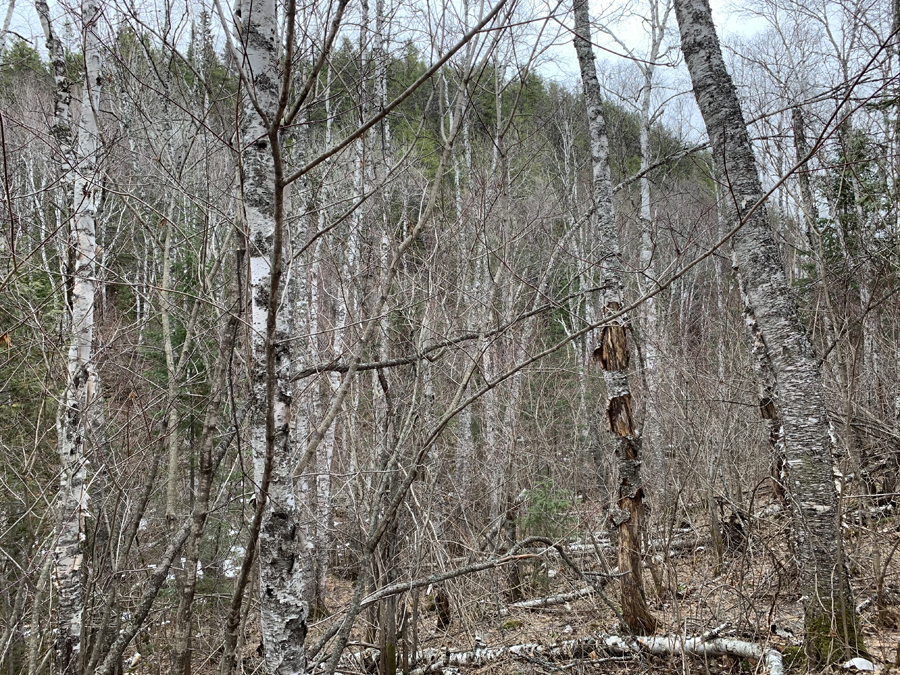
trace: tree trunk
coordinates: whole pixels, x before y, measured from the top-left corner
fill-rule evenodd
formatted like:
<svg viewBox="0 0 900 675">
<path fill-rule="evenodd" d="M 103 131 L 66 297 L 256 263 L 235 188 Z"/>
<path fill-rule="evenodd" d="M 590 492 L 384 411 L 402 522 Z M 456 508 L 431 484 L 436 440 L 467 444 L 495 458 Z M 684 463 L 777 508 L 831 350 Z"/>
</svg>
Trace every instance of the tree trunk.
<svg viewBox="0 0 900 675">
<path fill-rule="evenodd" d="M 220 421 L 219 413 L 225 396 L 229 357 L 234 347 L 234 338 L 237 331 L 237 314 L 230 311 L 220 336 L 220 354 L 215 367 L 215 373 L 211 381 L 212 389 L 210 400 L 205 415 L 199 451 L 198 484 L 191 515 L 191 531 L 184 550 L 184 568 L 182 588 L 176 615 L 176 626 L 172 675 L 191 675 L 191 642 L 193 619 L 193 605 L 199 573 L 200 550 L 210 505 L 210 498 L 216 468 L 213 457 L 217 429 Z"/>
<path fill-rule="evenodd" d="M 59 500 L 59 521 L 54 550 L 53 582 L 57 597 L 57 629 L 55 651 L 55 671 L 64 675 L 80 672 L 82 633 L 85 519 L 87 515 L 89 497 L 86 475 L 85 437 L 89 416 L 89 406 L 94 404 L 97 376 L 93 363 L 94 300 L 95 292 L 95 220 L 97 205 L 97 154 L 99 139 L 96 112 L 99 106 L 100 82 L 100 56 L 93 24 L 99 11 L 92 0 L 85 0 L 81 6 L 86 67 L 77 148 L 73 153 L 69 112 L 70 88 L 65 72 L 62 47 L 54 36 L 44 2 L 38 5 L 44 26 L 48 49 L 56 71 L 56 117 L 53 131 L 67 165 L 62 184 L 72 189 L 70 241 L 70 322 L 71 340 L 68 356 L 68 374 L 62 409 L 59 414 L 58 445 L 62 467 Z"/>
<path fill-rule="evenodd" d="M 672 5 L 666 0 L 661 14 L 658 0 L 649 0 L 649 11 L 650 48 L 646 63 L 638 64 L 643 76 L 643 85 L 641 90 L 640 127 L 640 209 L 641 241 L 639 259 L 640 271 L 643 277 L 639 285 L 642 295 L 654 290 L 658 286 L 655 255 L 656 239 L 652 218 L 650 173 L 651 159 L 650 137 L 655 115 L 651 111 L 656 63 L 659 58 Z M 643 309 L 643 339 L 644 375 L 646 386 L 646 406 L 643 421 L 644 454 L 658 475 L 665 476 L 663 439 L 659 407 L 659 333 L 657 300 L 655 296 L 646 299 Z"/>
<path fill-rule="evenodd" d="M 629 351 L 627 340 L 628 318 L 623 316 L 603 327 L 593 354 L 603 369 L 606 388 L 606 412 L 608 429 L 615 436 L 618 471 L 617 506 L 611 510 L 613 521 L 618 529 L 618 542 L 622 611 L 630 630 L 638 634 L 652 633 L 658 624 L 647 606 L 643 588 L 641 557 L 641 532 L 643 505 L 643 484 L 641 478 L 640 436 L 633 421 L 628 373 Z M 609 161 L 609 148 L 600 87 L 597 77 L 592 48 L 587 0 L 575 0 L 575 44 L 580 66 L 589 126 L 593 172 L 592 193 L 592 220 L 595 224 L 601 279 L 602 307 L 611 314 L 622 308 L 622 281 L 623 269 L 613 208 Z"/>
<path fill-rule="evenodd" d="M 832 475 L 831 448 L 820 367 L 798 315 L 796 304 L 790 295 L 777 245 L 770 229 L 765 208 L 761 207 L 750 213 L 763 194 L 736 90 L 726 69 L 707 0 L 676 0 L 675 7 L 681 34 L 682 48 L 694 87 L 695 96 L 705 122 L 718 175 L 727 180 L 724 191 L 730 221 L 746 220 L 734 238 L 734 262 L 776 377 L 776 402 L 783 421 L 783 438 L 788 484 L 793 512 L 795 545 L 804 602 L 807 655 L 814 664 L 843 660 L 863 650 L 842 553 L 837 500 Z"/>
<path fill-rule="evenodd" d="M 270 675 L 289 675 L 306 672 L 304 641 L 308 608 L 303 599 L 303 577 L 299 546 L 300 529 L 293 486 L 293 473 L 296 461 L 289 429 L 293 410 L 291 372 L 292 347 L 285 313 L 279 311 L 281 296 L 284 194 L 282 179 L 280 85 L 277 53 L 279 41 L 274 0 L 244 0 L 236 12 L 246 74 L 253 91 L 246 101 L 245 148 L 243 155 L 243 203 L 248 243 L 251 314 L 252 387 L 254 400 L 250 423 L 256 485 L 269 484 L 268 492 L 257 495 L 265 502 L 258 543 L 261 629 L 265 670 Z M 285 8 L 285 23 L 293 22 L 293 6 Z"/>
</svg>

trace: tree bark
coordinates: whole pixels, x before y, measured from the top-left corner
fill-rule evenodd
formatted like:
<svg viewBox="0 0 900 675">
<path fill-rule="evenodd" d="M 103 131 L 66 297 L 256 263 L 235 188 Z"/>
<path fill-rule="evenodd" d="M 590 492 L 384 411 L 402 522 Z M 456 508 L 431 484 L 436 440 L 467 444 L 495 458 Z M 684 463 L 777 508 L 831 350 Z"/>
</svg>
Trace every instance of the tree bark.
<svg viewBox="0 0 900 675">
<path fill-rule="evenodd" d="M 290 675 L 306 672 L 304 641 L 308 608 L 303 599 L 303 577 L 299 546 L 300 529 L 292 478 L 297 459 L 292 451 L 290 427 L 293 409 L 291 377 L 292 349 L 285 312 L 280 312 L 283 244 L 284 190 L 280 132 L 286 101 L 282 96 L 278 62 L 279 33 L 274 0 L 243 0 L 236 11 L 239 38 L 243 52 L 243 67 L 250 90 L 245 98 L 246 118 L 243 130 L 243 203 L 248 244 L 250 294 L 253 406 L 250 423 L 255 478 L 258 486 L 268 481 L 268 491 L 257 496 L 264 504 L 257 551 L 260 582 L 260 613 L 265 672 L 271 675 Z M 285 6 L 286 60 L 289 64 L 295 7 L 292 2 Z"/>
<path fill-rule="evenodd" d="M 622 612 L 629 629 L 637 634 L 653 633 L 658 623 L 650 612 L 644 595 L 641 560 L 641 532 L 643 505 L 643 485 L 641 477 L 641 439 L 633 420 L 628 372 L 629 352 L 627 333 L 630 324 L 626 315 L 600 329 L 599 343 L 592 352 L 603 370 L 607 396 L 606 407 L 607 428 L 615 436 L 618 471 L 617 505 L 612 510 L 613 521 L 618 529 L 619 568 L 624 574 L 620 579 Z M 596 227 L 597 264 L 600 269 L 601 303 L 606 312 L 615 313 L 622 307 L 622 283 L 623 269 L 613 207 L 609 160 L 609 147 L 602 105 L 602 98 L 592 50 L 589 14 L 586 0 L 575 0 L 575 46 L 580 66 L 589 126 L 593 172 L 592 191 L 592 220 Z"/>
<path fill-rule="evenodd" d="M 650 34 L 650 47 L 646 63 L 638 64 L 643 76 L 643 84 L 640 96 L 640 209 L 641 241 L 639 259 L 640 271 L 644 278 L 639 286 L 644 294 L 655 289 L 657 284 L 656 236 L 652 219 L 650 178 L 651 158 L 650 136 L 655 117 L 651 110 L 655 71 L 660 54 L 671 10 L 670 1 L 665 0 L 661 13 L 659 0 L 649 0 L 650 17 L 646 20 Z M 643 423 L 643 437 L 649 446 L 644 448 L 644 454 L 663 476 L 665 455 L 659 409 L 659 350 L 660 332 L 658 322 L 658 311 L 656 295 L 648 298 L 643 307 L 643 338 L 644 376 L 646 384 L 646 405 Z"/>
<path fill-rule="evenodd" d="M 777 650 L 763 647 L 759 644 L 735 639 L 718 637 L 715 629 L 707 635 L 687 638 L 679 635 L 631 638 L 602 634 L 549 644 L 527 643 L 508 646 L 488 647 L 482 643 L 469 650 L 425 649 L 416 654 L 416 662 L 424 664 L 412 672 L 418 675 L 426 673 L 458 672 L 459 668 L 482 667 L 507 657 L 516 657 L 528 660 L 577 660 L 584 663 L 597 663 L 598 655 L 638 655 L 645 653 L 661 656 L 680 654 L 706 657 L 728 655 L 741 659 L 751 659 L 763 663 L 769 675 L 784 675 L 782 656 Z M 347 670 L 356 670 L 372 658 L 371 654 L 357 652 L 344 655 Z"/>
<path fill-rule="evenodd" d="M 707 0 L 676 0 L 675 7 L 681 35 L 682 48 L 694 87 L 695 97 L 705 122 L 718 176 L 722 177 L 729 221 L 744 220 L 744 225 L 734 237 L 734 264 L 745 290 L 748 306 L 756 320 L 776 378 L 776 402 L 783 421 L 783 440 L 794 525 L 795 550 L 800 572 L 800 585 L 804 603 L 807 654 L 814 664 L 844 660 L 862 651 L 863 646 L 853 609 L 852 597 L 842 556 L 837 499 L 833 481 L 831 448 L 820 367 L 798 315 L 796 304 L 790 295 L 777 244 L 770 229 L 765 208 L 756 204 L 764 196 L 736 90 L 726 69 Z"/>
<path fill-rule="evenodd" d="M 72 188 L 70 240 L 70 273 L 71 294 L 69 300 L 71 341 L 68 354 L 67 383 L 59 416 L 58 445 L 62 468 L 59 498 L 59 519 L 54 551 L 53 585 L 56 592 L 57 628 L 55 651 L 55 671 L 63 675 L 73 675 L 81 670 L 85 522 L 89 500 L 85 446 L 89 406 L 93 404 L 97 387 L 97 375 L 93 362 L 93 343 L 95 283 L 95 219 L 97 207 L 97 153 L 99 138 L 96 112 L 98 108 L 101 81 L 99 47 L 93 25 L 97 18 L 98 10 L 93 0 L 83 0 L 82 9 L 85 73 L 77 147 L 73 152 L 69 105 L 71 98 L 69 81 L 65 74 L 62 46 L 53 33 L 46 4 L 38 3 L 48 47 L 56 72 L 56 115 L 53 132 L 59 143 L 66 167 L 62 185 Z"/>
</svg>

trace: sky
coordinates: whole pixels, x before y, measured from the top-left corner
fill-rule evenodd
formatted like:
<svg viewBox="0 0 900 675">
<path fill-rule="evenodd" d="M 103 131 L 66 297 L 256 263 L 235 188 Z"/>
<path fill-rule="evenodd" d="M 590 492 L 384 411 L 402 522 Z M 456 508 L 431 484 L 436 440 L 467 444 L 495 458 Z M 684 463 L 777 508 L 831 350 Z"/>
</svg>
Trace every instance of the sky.
<svg viewBox="0 0 900 675">
<path fill-rule="evenodd" d="M 736 0 L 711 0 L 714 19 L 722 36 L 733 34 L 751 36 L 761 26 L 761 19 L 749 20 L 733 7 Z M 40 50 L 43 46 L 43 33 L 32 0 L 12 0 L 15 4 L 10 30 Z M 645 41 L 639 19 L 615 21 L 616 30 L 622 40 L 631 44 L 638 45 Z M 591 16 L 598 23 L 623 12 L 628 0 L 617 0 L 613 3 L 591 0 Z M 563 63 L 560 69 L 560 78 L 577 77 L 577 66 L 573 54 L 566 53 L 572 51 L 570 41 L 566 40 L 556 51 L 552 58 Z M 594 37 L 597 45 L 621 52 L 620 48 L 610 39 L 596 33 Z M 57 16 L 63 13 L 61 3 L 50 0 L 51 12 Z M 535 12 L 548 13 L 548 4 L 541 8 L 535 7 Z M 601 59 L 615 57 L 603 53 L 602 49 L 597 51 Z M 0 5 L 5 17 L 9 2 Z M 677 28 L 673 14 L 670 20 L 673 31 Z M 423 9 L 428 0 L 416 0 L 416 4 L 422 4 Z M 111 2 L 114 7 L 119 2 Z M 563 6 L 567 8 L 567 1 Z"/>
<path fill-rule="evenodd" d="M 628 67 L 627 59 L 615 55 L 623 53 L 623 47 L 599 29 L 599 25 L 607 26 L 638 58 L 646 54 L 647 36 L 640 19 L 633 15 L 628 17 L 629 6 L 640 11 L 647 0 L 616 0 L 612 3 L 599 0 L 591 0 L 591 15 L 596 25 L 593 36 L 602 81 L 607 84 L 609 95 L 625 105 L 634 104 L 630 91 L 638 91 L 637 70 Z M 579 86 L 579 74 L 570 32 L 567 27 L 571 25 L 570 0 L 557 5 L 558 0 L 519 0 L 522 8 L 517 14 L 521 18 L 545 17 L 555 12 L 554 19 L 535 21 L 518 29 L 523 39 L 510 48 L 516 50 L 515 62 L 523 63 L 529 60 L 530 43 L 538 31 L 550 45 L 539 57 L 537 69 L 541 76 L 571 87 Z M 674 132 L 692 142 L 704 136 L 702 124 L 694 104 L 686 71 L 680 66 L 656 68 L 659 83 L 658 102 L 666 101 L 661 119 Z M 736 7 L 737 0 L 711 0 L 713 16 L 724 43 L 732 36 L 748 37 L 762 28 L 762 19 L 747 18 Z M 16 3 L 10 28 L 15 35 L 26 40 L 44 54 L 43 35 L 32 0 L 11 0 Z M 404 6 L 409 13 L 418 17 L 424 27 L 430 23 L 428 17 L 437 14 L 440 6 L 433 0 L 414 0 L 413 4 Z M 673 12 L 669 18 L 671 50 L 667 61 L 680 63 L 677 36 L 677 26 Z M 130 8 L 136 6 L 145 16 L 153 13 L 153 0 L 125 0 Z M 64 3 L 50 0 L 51 14 L 60 17 L 65 15 Z M 118 9 L 125 6 L 121 0 L 106 0 L 108 7 Z M 211 0 L 182 0 L 192 5 L 211 4 Z M 188 19 L 181 34 L 189 35 Z M 65 29 L 56 28 L 65 40 Z M 458 36 L 447 36 L 448 44 Z M 474 7 L 479 0 L 469 0 Z M 415 28 L 408 35 L 416 36 Z M 2 10 L 5 16 L 7 5 Z"/>
</svg>

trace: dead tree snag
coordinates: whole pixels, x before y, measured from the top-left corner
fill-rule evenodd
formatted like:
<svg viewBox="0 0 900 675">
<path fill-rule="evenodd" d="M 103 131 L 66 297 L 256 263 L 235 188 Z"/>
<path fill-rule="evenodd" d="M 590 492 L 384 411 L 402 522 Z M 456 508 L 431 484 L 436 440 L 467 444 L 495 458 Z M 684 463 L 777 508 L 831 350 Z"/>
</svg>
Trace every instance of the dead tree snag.
<svg viewBox="0 0 900 675">
<path fill-rule="evenodd" d="M 593 356 L 602 368 L 606 390 L 606 413 L 608 430 L 616 436 L 619 473 L 619 486 L 614 521 L 618 528 L 619 561 L 622 614 L 631 631 L 638 634 L 652 633 L 658 624 L 648 609 L 643 589 L 641 555 L 641 537 L 643 489 L 640 474 L 640 437 L 633 421 L 629 380 L 628 316 L 621 316 L 602 327 Z M 591 46 L 591 31 L 587 0 L 574 0 L 575 46 L 580 66 L 590 137 L 593 176 L 591 221 L 594 228 L 595 244 L 599 254 L 597 263 L 601 292 L 600 304 L 608 315 L 614 315 L 622 306 L 623 268 L 613 208 L 609 158 L 609 145 L 602 105 L 602 97 Z"/>
</svg>

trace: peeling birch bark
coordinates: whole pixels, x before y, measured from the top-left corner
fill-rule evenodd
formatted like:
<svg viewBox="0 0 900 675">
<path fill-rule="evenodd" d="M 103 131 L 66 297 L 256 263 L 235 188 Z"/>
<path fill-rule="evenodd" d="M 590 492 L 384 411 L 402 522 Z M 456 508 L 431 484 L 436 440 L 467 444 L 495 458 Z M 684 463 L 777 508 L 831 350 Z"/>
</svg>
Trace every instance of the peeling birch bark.
<svg viewBox="0 0 900 675">
<path fill-rule="evenodd" d="M 755 207 L 764 195 L 736 90 L 725 66 L 707 0 L 675 0 L 684 56 L 693 82 L 695 96 L 707 128 L 718 175 L 725 181 L 724 191 L 729 221 L 745 220 L 734 238 L 734 263 L 746 292 L 748 305 L 756 319 L 776 378 L 776 404 L 782 415 L 784 451 L 794 525 L 794 538 L 804 605 L 807 653 L 813 663 L 833 662 L 854 656 L 863 649 L 843 558 L 836 493 L 832 475 L 831 442 L 824 400 L 821 370 L 788 289 L 782 262 L 763 206 Z"/>
<path fill-rule="evenodd" d="M 603 369 L 607 395 L 606 412 L 608 429 L 615 436 L 619 480 L 616 506 L 611 513 L 619 534 L 619 569 L 627 573 L 620 578 L 622 613 L 631 631 L 640 634 L 652 633 L 658 623 L 650 612 L 644 594 L 641 561 L 641 525 L 643 506 L 643 483 L 641 477 L 641 438 L 634 424 L 631 406 L 631 395 L 627 370 L 630 358 L 627 339 L 628 317 L 623 316 L 601 329 L 598 345 L 593 350 L 594 358 Z M 613 208 L 609 161 L 609 147 L 602 107 L 602 98 L 591 45 L 590 19 L 586 0 L 574 0 L 575 46 L 580 66 L 589 126 L 593 172 L 592 195 L 592 220 L 595 225 L 595 237 L 601 281 L 601 303 L 604 310 L 613 314 L 623 306 L 622 293 L 623 268 Z"/>
</svg>

